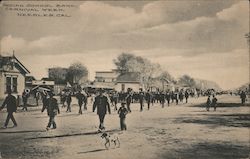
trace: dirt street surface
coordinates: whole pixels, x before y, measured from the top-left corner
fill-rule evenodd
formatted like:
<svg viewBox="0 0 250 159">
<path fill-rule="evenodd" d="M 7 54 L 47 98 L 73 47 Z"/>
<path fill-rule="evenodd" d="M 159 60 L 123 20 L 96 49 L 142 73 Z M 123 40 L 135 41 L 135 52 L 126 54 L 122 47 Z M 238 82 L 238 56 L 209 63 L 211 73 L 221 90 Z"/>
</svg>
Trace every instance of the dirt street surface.
<svg viewBox="0 0 250 159">
<path fill-rule="evenodd" d="M 128 131 L 120 131 L 118 112 L 113 111 L 115 107 L 111 107 L 112 114 L 107 114 L 105 121 L 106 130 L 112 135 L 114 133 L 118 134 L 121 143 L 120 148 L 115 148 L 112 144 L 109 150 L 105 150 L 104 141 L 97 132 L 98 122 L 98 116 L 92 112 L 92 106 L 90 102 L 88 105 L 88 110 L 84 111 L 83 115 L 78 115 L 78 107 L 74 98 L 71 114 L 65 112 L 67 108 L 61 108 L 61 113 L 56 117 L 57 129 L 46 131 L 46 127 L 48 120 L 46 112 L 41 113 L 41 105 L 37 107 L 29 107 L 29 112 L 22 112 L 20 107 L 15 115 L 19 127 L 11 128 L 12 122 L 9 123 L 9 128 L 5 129 L 0 129 L 0 150 L 1 154 L 0 158 L 7 159 L 46 159 L 50 158 L 57 159 L 138 159 L 204 159 L 208 158 L 215 159 L 245 159 L 249 158 L 250 144 L 250 105 L 249 103 L 244 106 L 241 105 L 239 96 L 222 95 L 218 97 L 218 107 L 215 113 L 211 107 L 209 112 L 206 111 L 204 106 L 206 101 L 206 97 L 190 99 L 190 103 L 176 105 L 174 103 L 161 109 L 160 104 L 155 103 L 148 112 L 145 104 L 143 113 L 139 111 L 139 104 L 132 104 L 132 113 L 128 114 L 126 120 Z M 6 116 L 6 109 L 0 113 L 0 125 L 3 126 Z"/>
</svg>

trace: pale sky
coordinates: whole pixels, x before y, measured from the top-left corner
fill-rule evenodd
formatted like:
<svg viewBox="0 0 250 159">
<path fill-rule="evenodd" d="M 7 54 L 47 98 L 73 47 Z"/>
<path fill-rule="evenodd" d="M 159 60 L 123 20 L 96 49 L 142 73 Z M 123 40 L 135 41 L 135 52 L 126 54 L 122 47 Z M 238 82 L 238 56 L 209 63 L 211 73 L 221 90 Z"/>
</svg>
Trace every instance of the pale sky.
<svg viewBox="0 0 250 159">
<path fill-rule="evenodd" d="M 237 87 L 249 81 L 249 57 L 247 41 L 244 35 L 249 32 L 249 4 L 248 0 L 216 0 L 212 1 L 200 0 L 193 1 L 189 0 L 170 1 L 78 1 L 66 2 L 68 1 L 56 2 L 41 1 L 35 2 L 30 1 L 22 2 L 1 2 L 0 19 L 1 19 L 0 30 L 0 38 L 1 42 L 0 49 L 2 55 L 11 55 L 13 50 L 15 50 L 15 54 L 37 79 L 47 76 L 47 69 L 54 66 L 67 67 L 75 61 L 79 61 L 86 65 L 90 72 L 90 79 L 93 80 L 95 75 L 95 71 L 109 70 L 115 67 L 113 63 L 113 59 L 123 52 L 130 53 L 145 57 L 152 61 L 160 64 L 176 78 L 184 74 L 188 74 L 195 78 L 210 80 L 217 82 L 224 89 L 228 89 Z M 17 16 L 16 12 L 6 10 L 5 4 L 50 4 L 54 6 L 57 4 L 72 4 L 76 7 L 68 8 L 64 8 L 65 12 L 72 17 L 31 17 Z"/>
</svg>

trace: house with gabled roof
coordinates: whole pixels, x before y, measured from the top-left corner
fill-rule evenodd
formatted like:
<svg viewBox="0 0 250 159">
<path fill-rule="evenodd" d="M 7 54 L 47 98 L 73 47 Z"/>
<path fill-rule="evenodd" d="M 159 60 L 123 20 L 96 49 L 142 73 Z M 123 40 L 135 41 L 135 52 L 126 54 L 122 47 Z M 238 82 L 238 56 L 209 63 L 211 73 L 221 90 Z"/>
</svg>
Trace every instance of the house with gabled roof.
<svg viewBox="0 0 250 159">
<path fill-rule="evenodd" d="M 7 90 L 11 90 L 14 96 L 15 95 L 21 95 L 23 91 L 25 88 L 25 78 L 26 74 L 29 74 L 30 72 L 18 59 L 13 53 L 13 56 L 4 56 L 0 55 L 0 99 L 2 99 L 6 96 L 7 92 Z"/>
<path fill-rule="evenodd" d="M 142 83 L 140 74 L 137 72 L 125 72 L 127 73 L 123 73 L 118 76 L 116 80 L 115 89 L 117 91 L 125 91 L 129 88 L 136 92 L 138 92 L 140 88 L 143 88 L 143 84 Z"/>
</svg>

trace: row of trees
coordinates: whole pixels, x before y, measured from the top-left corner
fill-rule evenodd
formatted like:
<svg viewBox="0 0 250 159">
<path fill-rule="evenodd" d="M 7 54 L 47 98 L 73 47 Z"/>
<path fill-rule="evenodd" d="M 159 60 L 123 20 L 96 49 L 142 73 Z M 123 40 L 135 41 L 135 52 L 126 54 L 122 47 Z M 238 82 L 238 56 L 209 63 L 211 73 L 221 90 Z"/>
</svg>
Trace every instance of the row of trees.
<svg viewBox="0 0 250 159">
<path fill-rule="evenodd" d="M 175 84 L 179 83 L 185 85 L 189 87 L 194 87 L 195 85 L 195 80 L 191 77 L 187 75 L 183 75 L 178 81 L 168 72 L 161 67 L 162 66 L 156 63 L 153 63 L 147 59 L 140 56 L 136 56 L 132 54 L 126 53 L 122 53 L 116 58 L 118 59 L 114 59 L 114 63 L 119 73 L 134 72 L 139 72 L 141 77 L 140 77 L 146 88 L 148 88 L 158 82 L 175 83 Z"/>
<path fill-rule="evenodd" d="M 49 74 L 49 79 L 53 80 L 58 84 L 65 84 L 68 82 L 72 85 L 81 83 L 82 82 L 86 82 L 88 79 L 88 72 L 89 74 L 87 67 L 83 65 L 83 64 L 79 62 L 74 62 L 76 63 L 72 63 L 68 68 L 57 67 L 51 68 L 48 70 Z"/>
</svg>

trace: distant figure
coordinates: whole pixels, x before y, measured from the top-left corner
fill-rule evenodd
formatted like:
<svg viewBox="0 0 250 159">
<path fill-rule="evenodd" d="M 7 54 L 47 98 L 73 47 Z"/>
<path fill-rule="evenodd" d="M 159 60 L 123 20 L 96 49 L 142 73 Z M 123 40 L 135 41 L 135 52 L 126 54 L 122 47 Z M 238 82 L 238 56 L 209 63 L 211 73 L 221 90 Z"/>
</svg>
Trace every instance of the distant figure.
<svg viewBox="0 0 250 159">
<path fill-rule="evenodd" d="M 165 95 L 163 91 L 161 91 L 160 94 L 160 102 L 162 106 L 163 109 L 164 107 L 165 99 Z"/>
<path fill-rule="evenodd" d="M 108 110 L 109 114 L 111 114 L 110 107 L 110 103 L 109 105 L 108 98 L 102 94 L 105 92 L 102 90 L 100 90 L 100 94 L 99 95 L 95 97 L 95 100 L 93 106 L 93 113 L 97 107 L 97 115 L 98 113 L 100 123 L 99 124 L 99 131 L 104 130 L 105 130 L 104 123 L 104 119 L 107 112 Z"/>
<path fill-rule="evenodd" d="M 241 104 L 245 104 L 246 100 L 246 94 L 243 90 L 240 95 L 241 100 Z"/>
<path fill-rule="evenodd" d="M 44 90 L 42 94 L 42 102 L 43 104 L 41 112 L 45 112 L 44 111 L 47 107 L 48 94 L 47 91 Z"/>
<path fill-rule="evenodd" d="M 140 87 L 139 96 L 140 110 L 141 111 L 143 111 L 144 103 L 144 93 Z"/>
<path fill-rule="evenodd" d="M 170 92 L 167 92 L 166 95 L 166 99 L 169 107 L 170 103 L 171 96 Z"/>
<path fill-rule="evenodd" d="M 128 111 L 125 107 L 125 103 L 121 103 L 121 107 L 119 108 L 118 112 L 120 119 L 120 124 L 121 130 L 127 130 L 127 127 L 125 121 L 127 113 L 128 115 Z"/>
<path fill-rule="evenodd" d="M 186 89 L 185 94 L 186 103 L 188 103 L 189 93 Z"/>
<path fill-rule="evenodd" d="M 129 87 L 127 90 L 126 96 L 125 100 L 126 99 L 127 110 L 130 112 L 131 112 L 131 108 L 130 107 L 132 100 L 132 91 Z"/>
<path fill-rule="evenodd" d="M 84 102 L 85 98 L 85 97 L 81 92 L 80 90 L 76 95 L 76 97 L 78 101 L 79 108 L 79 112 L 78 112 L 81 116 L 82 112 L 82 106 Z"/>
<path fill-rule="evenodd" d="M 71 112 L 71 103 L 72 101 L 71 92 L 68 92 L 68 93 L 66 97 L 67 108 L 66 112 Z"/>
<path fill-rule="evenodd" d="M 117 104 L 119 99 L 119 95 L 117 91 L 115 91 L 112 96 L 114 105 L 114 110 L 117 111 Z"/>
<path fill-rule="evenodd" d="M 47 113 L 49 117 L 49 121 L 46 129 L 48 130 L 52 127 L 50 126 L 53 125 L 53 129 L 56 129 L 55 115 L 56 117 L 57 113 L 60 114 L 60 112 L 57 101 L 54 97 L 53 99 L 53 93 L 51 92 L 50 91 L 49 96 L 47 108 Z"/>
<path fill-rule="evenodd" d="M 17 108 L 17 104 L 16 97 L 11 94 L 11 90 L 7 90 L 8 95 L 7 96 L 4 101 L 0 109 L 1 111 L 6 105 L 8 114 L 4 125 L 2 128 L 7 128 L 10 118 L 11 119 L 14 125 L 13 127 L 16 127 L 17 125 L 16 121 L 13 115 L 13 112 L 16 112 Z"/>
<path fill-rule="evenodd" d="M 152 97 L 151 92 L 150 94 L 150 90 L 149 89 L 145 95 L 145 99 L 147 103 L 148 107 L 148 111 L 150 109 L 150 105 Z"/>
<path fill-rule="evenodd" d="M 22 110 L 28 111 L 27 107 L 27 103 L 29 94 L 28 90 L 24 90 L 22 94 L 23 107 Z"/>
<path fill-rule="evenodd" d="M 175 96 L 176 104 L 177 106 L 179 102 L 179 92 L 176 92 L 174 98 Z"/>
<path fill-rule="evenodd" d="M 212 98 L 211 106 L 214 107 L 214 111 L 216 111 L 217 103 L 217 97 L 216 99 L 215 95 L 213 95 L 213 100 Z"/>
<path fill-rule="evenodd" d="M 209 111 L 211 103 L 211 101 L 210 96 L 208 96 L 206 104 L 206 110 Z"/>
<path fill-rule="evenodd" d="M 183 102 L 184 95 L 182 90 L 181 92 L 180 90 L 179 95 L 179 101 L 182 102 Z"/>
<path fill-rule="evenodd" d="M 35 95 L 36 103 L 37 107 L 39 105 L 40 93 L 39 91 L 36 91 Z"/>
</svg>

